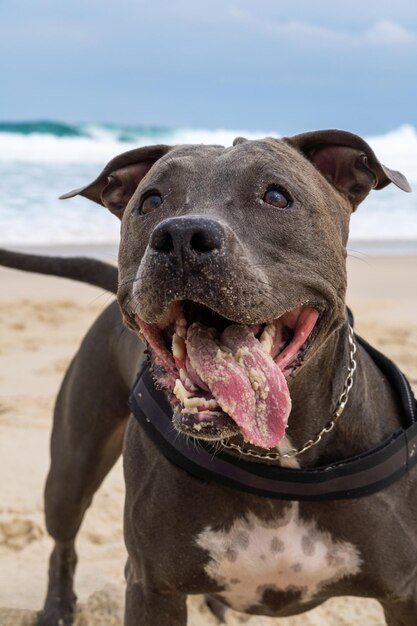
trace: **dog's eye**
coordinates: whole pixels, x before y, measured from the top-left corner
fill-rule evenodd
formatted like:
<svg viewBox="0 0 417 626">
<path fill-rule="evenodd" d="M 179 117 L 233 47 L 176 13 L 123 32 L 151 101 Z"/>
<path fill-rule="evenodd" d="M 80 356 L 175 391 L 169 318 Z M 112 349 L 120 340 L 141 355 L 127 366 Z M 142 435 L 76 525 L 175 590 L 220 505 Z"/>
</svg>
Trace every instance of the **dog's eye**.
<svg viewBox="0 0 417 626">
<path fill-rule="evenodd" d="M 285 208 L 289 206 L 291 202 L 288 196 L 282 191 L 278 189 L 273 188 L 268 190 L 265 194 L 263 199 L 266 203 L 279 208 Z"/>
<path fill-rule="evenodd" d="M 152 193 L 144 198 L 140 206 L 140 213 L 145 214 L 149 213 L 154 210 L 159 208 L 163 203 L 162 197 L 156 193 Z"/>
</svg>

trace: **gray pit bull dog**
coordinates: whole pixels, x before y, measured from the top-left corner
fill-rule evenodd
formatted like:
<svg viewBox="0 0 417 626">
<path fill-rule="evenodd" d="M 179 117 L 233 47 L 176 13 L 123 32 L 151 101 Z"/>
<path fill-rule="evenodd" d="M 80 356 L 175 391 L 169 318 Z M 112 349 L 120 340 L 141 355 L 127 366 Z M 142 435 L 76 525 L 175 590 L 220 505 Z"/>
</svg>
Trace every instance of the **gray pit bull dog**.
<svg viewBox="0 0 417 626">
<path fill-rule="evenodd" d="M 230 607 L 242 613 L 281 617 L 306 612 L 336 594 L 374 597 L 382 603 L 388 626 L 414 626 L 417 622 L 417 471 L 370 497 L 326 502 L 283 501 L 241 492 L 214 482 L 199 480 L 167 460 L 129 414 L 128 393 L 148 354 L 156 381 L 171 402 L 174 428 L 195 440 L 210 440 L 222 452 L 262 463 L 307 468 L 319 467 L 367 451 L 400 427 L 401 411 L 392 387 L 365 350 L 358 344 L 354 375 L 345 304 L 346 278 L 345 260 L 350 214 L 372 189 L 381 189 L 391 182 L 409 192 L 406 178 L 382 165 L 365 141 L 350 133 L 333 130 L 308 133 L 289 138 L 249 141 L 238 138 L 232 147 L 187 145 L 143 147 L 114 158 L 94 182 L 63 197 L 82 195 L 109 208 L 121 220 L 118 301 L 106 309 L 87 334 L 68 371 L 57 400 L 52 441 L 52 457 L 45 498 L 47 529 L 56 542 L 50 561 L 48 594 L 38 626 L 72 623 L 75 601 L 73 578 L 76 561 L 74 539 L 94 493 L 123 449 L 126 485 L 125 538 L 128 551 L 125 626 L 187 626 L 186 598 L 190 594 L 205 594 L 214 613 L 222 620 Z M 329 421 L 354 378 L 342 418 L 320 441 L 297 454 Z M 130 331 L 122 332 L 121 314 Z M 112 288 L 114 276 L 101 282 Z M 86 274 L 80 279 L 100 282 Z"/>
</svg>

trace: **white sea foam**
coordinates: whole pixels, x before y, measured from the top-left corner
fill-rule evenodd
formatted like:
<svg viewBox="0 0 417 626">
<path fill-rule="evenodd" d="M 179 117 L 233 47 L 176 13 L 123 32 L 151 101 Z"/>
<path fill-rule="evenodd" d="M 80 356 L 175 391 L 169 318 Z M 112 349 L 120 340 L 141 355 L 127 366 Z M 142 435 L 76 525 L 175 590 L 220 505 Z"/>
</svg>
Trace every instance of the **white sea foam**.
<svg viewBox="0 0 417 626">
<path fill-rule="evenodd" d="M 235 137 L 242 135 L 250 139 L 272 136 L 278 137 L 277 132 L 249 132 L 245 131 L 190 129 L 162 129 L 156 133 L 143 131 L 135 133 L 134 130 L 123 134 L 118 130 L 100 126 L 87 125 L 81 128 L 89 135 L 74 137 L 65 137 L 35 132 L 28 135 L 6 132 L 0 132 L 0 162 L 12 163 L 55 164 L 59 163 L 84 164 L 103 164 L 119 153 L 138 147 L 157 143 L 174 144 L 181 143 L 231 145 Z M 120 136 L 127 138 L 120 140 Z"/>
<path fill-rule="evenodd" d="M 25 133 L 3 127 L 0 131 L 0 172 L 2 183 L 0 190 L 0 245 L 32 245 L 98 243 L 116 243 L 119 236 L 118 222 L 101 207 L 78 198 L 61 203 L 56 199 L 60 194 L 92 180 L 107 161 L 118 153 L 143 145 L 159 143 L 202 143 L 231 145 L 234 137 L 241 135 L 251 139 L 266 136 L 280 136 L 273 132 L 249 132 L 242 130 L 169 129 L 146 127 L 128 128 L 106 125 L 82 125 L 70 128 L 72 136 L 55 134 L 35 123 Z M 356 241 L 417 241 L 417 194 L 405 194 L 392 185 L 382 190 L 371 194 L 351 219 L 351 237 Z M 384 135 L 365 137 L 383 163 L 389 167 L 403 172 L 417 191 L 417 131 L 411 126 L 403 126 Z"/>
</svg>

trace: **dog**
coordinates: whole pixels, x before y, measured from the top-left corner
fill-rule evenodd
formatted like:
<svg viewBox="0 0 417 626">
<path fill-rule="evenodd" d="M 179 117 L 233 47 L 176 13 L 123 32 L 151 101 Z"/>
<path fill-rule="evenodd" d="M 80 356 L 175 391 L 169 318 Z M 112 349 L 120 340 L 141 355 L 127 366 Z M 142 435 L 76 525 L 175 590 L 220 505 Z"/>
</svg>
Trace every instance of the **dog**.
<svg viewBox="0 0 417 626">
<path fill-rule="evenodd" d="M 123 450 L 126 487 L 124 530 L 127 549 L 125 626 L 187 626 L 186 598 L 191 594 L 203 594 L 221 622 L 228 606 L 243 613 L 280 617 L 304 613 L 335 595 L 372 596 L 382 604 L 388 626 L 414 626 L 417 622 L 417 477 L 415 469 L 383 489 L 362 497 L 323 500 L 304 497 L 275 497 L 196 475 L 171 460 L 131 413 L 127 398 L 139 374 L 148 362 L 156 386 L 171 409 L 170 431 L 198 452 L 201 445 L 238 465 L 290 472 L 329 467 L 356 456 L 360 459 L 402 426 L 402 409 L 392 385 L 365 347 L 353 336 L 346 310 L 346 248 L 351 214 L 372 189 L 380 190 L 392 182 L 405 191 L 411 191 L 405 177 L 381 164 L 368 144 L 355 134 L 337 130 L 311 132 L 281 139 L 247 140 L 239 137 L 231 147 L 192 145 L 141 147 L 113 158 L 94 182 L 62 197 L 83 196 L 108 208 L 121 222 L 117 302 L 110 305 L 89 330 L 67 372 L 56 402 L 51 449 L 51 465 L 45 489 L 46 526 L 56 543 L 50 559 L 48 593 L 37 626 L 71 625 L 74 613 L 75 538 L 94 493 Z M 116 290 L 116 271 L 89 262 L 51 259 L 40 262 L 31 256 L 24 269 L 73 277 Z M 23 261 L 16 256 L 0 262 L 16 267 Z"/>
</svg>

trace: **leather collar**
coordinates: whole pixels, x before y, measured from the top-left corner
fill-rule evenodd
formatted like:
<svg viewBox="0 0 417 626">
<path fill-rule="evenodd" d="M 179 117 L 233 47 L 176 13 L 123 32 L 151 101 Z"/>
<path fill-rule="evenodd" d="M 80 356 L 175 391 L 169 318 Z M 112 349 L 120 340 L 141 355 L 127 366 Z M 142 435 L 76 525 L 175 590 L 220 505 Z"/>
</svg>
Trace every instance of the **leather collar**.
<svg viewBox="0 0 417 626">
<path fill-rule="evenodd" d="M 356 335 L 356 340 L 366 350 L 393 387 L 402 410 L 403 426 L 391 434 L 386 440 L 362 454 L 317 468 L 293 469 L 256 462 L 250 462 L 223 452 L 215 452 L 211 442 L 199 441 L 198 446 L 190 445 L 189 438 L 175 431 L 171 423 L 172 411 L 163 391 L 156 389 L 148 366 L 140 373 L 131 392 L 130 405 L 132 412 L 138 423 L 166 458 L 179 467 L 201 481 L 218 483 L 241 491 L 279 500 L 317 501 L 355 498 L 370 495 L 387 487 L 405 475 L 417 462 L 417 403 L 407 379 L 393 362 Z"/>
</svg>

